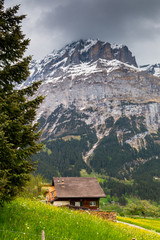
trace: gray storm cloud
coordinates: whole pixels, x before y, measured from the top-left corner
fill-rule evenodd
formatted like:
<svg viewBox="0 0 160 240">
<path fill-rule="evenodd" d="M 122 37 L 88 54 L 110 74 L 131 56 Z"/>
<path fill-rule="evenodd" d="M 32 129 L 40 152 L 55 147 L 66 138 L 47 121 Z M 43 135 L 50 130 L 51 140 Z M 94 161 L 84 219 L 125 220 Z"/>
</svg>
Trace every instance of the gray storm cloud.
<svg viewBox="0 0 160 240">
<path fill-rule="evenodd" d="M 96 38 L 113 43 L 118 43 L 126 44 L 136 57 L 138 64 L 155 63 L 160 61 L 160 50 L 159 46 L 160 34 L 160 0 L 133 0 L 60 0 L 12 0 L 12 5 L 21 4 L 20 13 L 28 14 L 26 20 L 24 21 L 23 30 L 31 40 L 29 51 L 36 58 L 41 58 L 54 49 L 57 49 L 72 41 L 82 38 Z M 11 1 L 5 0 L 6 6 L 10 6 Z"/>
</svg>

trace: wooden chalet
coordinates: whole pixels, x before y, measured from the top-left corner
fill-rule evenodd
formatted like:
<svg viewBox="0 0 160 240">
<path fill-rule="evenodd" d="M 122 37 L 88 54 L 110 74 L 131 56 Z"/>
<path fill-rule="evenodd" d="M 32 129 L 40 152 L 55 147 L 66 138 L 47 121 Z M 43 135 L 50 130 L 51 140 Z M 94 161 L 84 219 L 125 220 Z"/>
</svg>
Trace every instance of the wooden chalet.
<svg viewBox="0 0 160 240">
<path fill-rule="evenodd" d="M 57 178 L 53 178 L 52 185 L 53 186 L 48 187 L 48 191 L 46 195 L 46 201 L 53 204 L 55 206 L 69 206 L 75 208 L 87 209 L 96 210 L 99 208 L 99 200 L 100 198 L 104 198 L 106 197 L 96 178 L 80 177 L 55 177 Z"/>
</svg>

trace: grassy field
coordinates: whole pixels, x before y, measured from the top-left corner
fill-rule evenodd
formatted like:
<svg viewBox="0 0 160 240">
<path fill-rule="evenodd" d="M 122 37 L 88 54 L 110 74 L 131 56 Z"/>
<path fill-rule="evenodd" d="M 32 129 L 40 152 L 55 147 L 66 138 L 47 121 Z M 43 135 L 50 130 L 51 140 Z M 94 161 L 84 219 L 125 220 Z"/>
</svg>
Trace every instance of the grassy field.
<svg viewBox="0 0 160 240">
<path fill-rule="evenodd" d="M 76 211 L 65 209 L 58 208 L 38 202 L 29 200 L 20 199 L 16 199 L 16 200 L 0 209 L 0 240 L 37 240 L 41 239 L 41 231 L 44 230 L 47 240 L 54 239 L 90 240 L 132 240 L 133 237 L 137 240 L 160 240 L 160 236 L 156 233 L 138 229 L 133 228 L 122 224 L 109 222 L 95 216 L 92 216 L 88 213 L 84 213 Z"/>
<path fill-rule="evenodd" d="M 133 218 L 123 217 L 117 217 L 117 220 L 124 222 L 130 223 L 136 225 L 137 225 L 150 230 L 153 230 L 160 233 L 160 219 L 152 219 L 150 218 L 151 219 L 147 218 L 149 219 L 143 218 L 141 218 L 137 217 L 139 218 L 133 217 L 135 218 L 131 217 Z"/>
</svg>

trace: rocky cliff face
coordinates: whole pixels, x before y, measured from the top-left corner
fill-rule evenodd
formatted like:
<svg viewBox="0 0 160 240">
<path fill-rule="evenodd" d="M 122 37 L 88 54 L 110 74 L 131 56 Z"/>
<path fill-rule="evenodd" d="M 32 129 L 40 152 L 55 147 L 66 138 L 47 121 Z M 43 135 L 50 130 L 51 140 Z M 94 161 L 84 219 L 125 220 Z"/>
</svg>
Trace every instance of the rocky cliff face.
<svg viewBox="0 0 160 240">
<path fill-rule="evenodd" d="M 119 45 L 111 45 L 110 43 L 97 40 L 93 41 L 94 40 L 83 41 L 85 40 L 81 40 L 78 42 L 72 43 L 71 45 L 67 45 L 67 47 L 62 57 L 66 57 L 68 58 L 66 64 L 67 65 L 71 63 L 79 64 L 82 62 L 86 62 L 95 61 L 101 58 L 102 59 L 111 60 L 116 59 L 122 62 L 124 62 L 132 65 L 137 66 L 135 59 L 132 55 L 132 53 L 128 50 L 127 46 Z"/>
<path fill-rule="evenodd" d="M 70 135 L 83 136 L 89 132 L 94 135 L 94 140 L 88 139 L 88 150 L 82 153 L 83 159 L 88 165 L 96 170 L 101 171 L 102 168 L 107 170 L 110 158 L 101 159 L 96 154 L 96 149 L 104 143 L 105 138 L 115 136 L 119 144 L 123 147 L 124 145 L 129 146 L 139 152 L 142 148 L 147 149 L 149 143 L 147 137 L 157 133 L 160 126 L 160 78 L 152 74 L 152 72 L 145 68 L 137 68 L 137 63 L 131 53 L 126 46 L 114 45 L 97 40 L 81 40 L 68 45 L 64 48 L 47 56 L 42 61 L 36 62 L 32 62 L 30 79 L 24 84 L 37 80 L 43 79 L 43 82 L 37 93 L 47 96 L 37 113 L 37 120 L 41 122 L 40 128 L 43 129 L 42 140 L 49 140 Z M 137 166 L 139 159 L 144 159 L 144 156 L 136 155 L 133 160 L 130 156 L 128 160 L 131 169 Z M 119 167 L 116 172 L 125 172 L 126 166 L 124 161 Z M 147 158 L 146 161 L 150 158 L 155 157 L 160 157 L 160 153 L 156 152 Z M 101 167 L 97 166 L 96 161 L 100 162 Z M 155 140 L 158 145 L 159 138 Z"/>
</svg>

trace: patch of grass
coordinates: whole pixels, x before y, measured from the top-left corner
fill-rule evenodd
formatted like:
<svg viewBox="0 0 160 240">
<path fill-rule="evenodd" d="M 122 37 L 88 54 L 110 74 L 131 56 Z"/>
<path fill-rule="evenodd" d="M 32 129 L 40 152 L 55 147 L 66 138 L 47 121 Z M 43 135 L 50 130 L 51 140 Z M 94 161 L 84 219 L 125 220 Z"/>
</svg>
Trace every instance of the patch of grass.
<svg viewBox="0 0 160 240">
<path fill-rule="evenodd" d="M 160 219 L 156 218 L 158 219 L 145 218 L 135 217 L 130 218 L 128 217 L 117 217 L 118 220 L 124 222 L 129 223 L 140 226 L 147 229 L 157 231 L 155 232 L 160 232 Z"/>
<path fill-rule="evenodd" d="M 46 240 L 53 239 L 88 240 L 128 240 L 135 238 L 139 240 L 152 240 L 150 239 L 158 240 L 160 239 L 159 235 L 153 232 L 148 232 L 143 230 L 135 229 L 131 227 L 116 223 L 106 221 L 100 218 L 95 216 L 89 215 L 89 213 L 84 213 L 63 208 L 57 208 L 50 205 L 45 205 L 44 203 L 28 200 L 21 199 L 17 199 L 10 204 L 6 205 L 2 208 L 0 208 L 0 240 L 7 240 L 5 239 L 14 240 L 19 239 L 32 240 L 41 239 L 41 231 L 44 230 L 45 232 Z"/>
<path fill-rule="evenodd" d="M 75 136 L 77 135 L 70 135 L 68 136 L 63 137 L 61 138 L 65 141 L 71 141 L 73 139 L 81 141 L 79 140 L 81 140 L 81 136 L 79 135 Z"/>
<path fill-rule="evenodd" d="M 47 152 L 49 156 L 50 155 L 52 154 L 52 151 L 48 148 L 47 148 L 45 144 L 44 144 L 42 148 L 43 153 L 44 152 Z"/>
<path fill-rule="evenodd" d="M 80 172 L 80 176 L 83 177 L 96 177 L 96 174 L 93 172 L 89 173 L 91 174 L 87 173 L 86 169 L 82 169 Z"/>
</svg>

